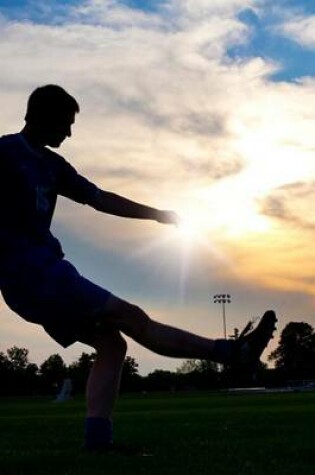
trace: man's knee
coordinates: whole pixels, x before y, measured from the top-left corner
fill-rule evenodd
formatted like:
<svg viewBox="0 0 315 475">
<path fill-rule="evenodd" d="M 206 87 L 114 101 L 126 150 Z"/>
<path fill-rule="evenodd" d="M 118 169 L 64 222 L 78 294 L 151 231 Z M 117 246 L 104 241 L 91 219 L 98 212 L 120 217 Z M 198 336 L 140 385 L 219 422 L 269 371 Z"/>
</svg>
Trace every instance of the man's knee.
<svg viewBox="0 0 315 475">
<path fill-rule="evenodd" d="M 124 312 L 119 319 L 120 320 L 118 328 L 123 332 L 129 336 L 134 337 L 140 334 L 144 334 L 149 323 L 150 319 L 146 313 L 139 307 L 135 305 L 127 303 L 124 309 Z"/>
<path fill-rule="evenodd" d="M 104 353 L 109 354 L 113 357 L 118 360 L 124 360 L 127 352 L 127 343 L 125 339 L 121 335 L 118 331 L 112 331 L 108 332 L 103 333 L 105 334 L 100 334 L 96 337 L 93 345 L 99 354 L 103 354 Z"/>
<path fill-rule="evenodd" d="M 151 320 L 147 314 L 139 307 L 135 305 L 117 298 L 113 296 L 111 300 L 106 308 L 106 318 L 109 324 L 120 330 L 128 335 L 132 335 L 136 333 L 143 332 L 146 330 L 147 326 Z"/>
</svg>

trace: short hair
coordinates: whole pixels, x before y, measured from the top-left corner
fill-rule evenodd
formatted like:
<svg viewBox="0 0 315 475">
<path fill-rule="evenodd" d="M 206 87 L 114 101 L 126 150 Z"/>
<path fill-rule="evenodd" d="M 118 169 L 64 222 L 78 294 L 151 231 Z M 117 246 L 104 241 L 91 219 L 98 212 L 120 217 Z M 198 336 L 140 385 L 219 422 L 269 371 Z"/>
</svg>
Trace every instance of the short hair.
<svg viewBox="0 0 315 475">
<path fill-rule="evenodd" d="M 79 112 L 80 110 L 79 106 L 76 100 L 61 87 L 57 85 L 50 84 L 38 88 L 33 91 L 28 100 L 25 118 L 26 123 L 39 124 L 39 125 L 43 122 L 53 123 L 55 121 L 67 115 L 71 115 Z"/>
</svg>

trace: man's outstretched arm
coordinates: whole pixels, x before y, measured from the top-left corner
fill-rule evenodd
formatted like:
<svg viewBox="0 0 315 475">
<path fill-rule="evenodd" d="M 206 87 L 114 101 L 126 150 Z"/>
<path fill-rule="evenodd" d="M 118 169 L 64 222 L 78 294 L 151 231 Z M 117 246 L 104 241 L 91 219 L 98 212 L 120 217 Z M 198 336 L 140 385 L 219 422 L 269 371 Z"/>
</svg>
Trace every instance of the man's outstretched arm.
<svg viewBox="0 0 315 475">
<path fill-rule="evenodd" d="M 101 190 L 98 191 L 93 201 L 89 203 L 91 206 L 97 210 L 105 213 L 123 217 L 141 219 L 154 220 L 161 223 L 170 224 L 178 224 L 179 218 L 175 212 L 166 210 L 161 210 L 144 205 L 130 200 L 114 193 Z"/>
</svg>

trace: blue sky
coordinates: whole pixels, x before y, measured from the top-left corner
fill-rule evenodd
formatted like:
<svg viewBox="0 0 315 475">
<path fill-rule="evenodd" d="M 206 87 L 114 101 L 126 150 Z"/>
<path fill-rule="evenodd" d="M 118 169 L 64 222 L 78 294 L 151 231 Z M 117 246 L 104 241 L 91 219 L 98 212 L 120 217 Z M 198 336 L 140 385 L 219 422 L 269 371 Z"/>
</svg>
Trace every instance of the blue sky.
<svg viewBox="0 0 315 475">
<path fill-rule="evenodd" d="M 64 13 L 70 7 L 81 3 L 80 0 L 69 0 L 66 2 L 59 0 L 51 0 L 44 2 L 36 0 L 0 0 L 0 12 L 5 15 L 8 19 L 24 21 L 30 21 L 48 23 L 54 23 L 59 20 L 60 22 L 59 15 Z"/>
<path fill-rule="evenodd" d="M 156 11 L 162 6 L 166 3 L 166 0 L 158 0 L 154 1 L 144 0 L 126 0 L 121 2 L 133 8 L 135 8 L 142 9 L 146 11 Z"/>
<path fill-rule="evenodd" d="M 1 0 L 0 6 L 4 13 L 10 18 L 20 18 L 24 16 L 25 19 L 30 19 L 36 21 L 40 19 L 47 22 L 55 20 L 50 16 L 45 16 L 43 13 L 43 6 L 48 7 L 54 12 L 63 11 L 70 6 L 78 5 L 83 3 L 82 0 L 67 0 L 66 2 L 61 0 L 49 0 L 44 3 L 36 0 Z M 154 12 L 160 8 L 166 0 L 146 1 L 148 0 L 122 0 L 120 3 L 129 7 L 141 10 Z"/>
<path fill-rule="evenodd" d="M 250 40 L 243 45 L 238 45 L 230 49 L 228 53 L 232 58 L 252 56 L 252 57 L 259 56 L 273 60 L 282 64 L 281 70 L 271 76 L 274 81 L 295 81 L 304 76 L 313 76 L 315 73 L 315 68 L 314 51 L 310 48 L 298 44 L 294 39 L 286 38 L 278 32 L 273 32 L 273 27 L 281 22 L 281 12 L 277 11 L 273 14 L 268 12 L 268 6 L 267 4 L 262 15 L 255 14 L 254 10 L 246 9 L 239 14 L 239 19 L 251 28 Z M 307 14 L 315 12 L 315 6 L 314 2 L 299 2 L 299 6 L 295 11 L 297 15 Z M 277 2 L 278 7 L 282 3 L 286 3 L 296 7 L 297 2 L 291 1 L 291 2 Z"/>
<path fill-rule="evenodd" d="M 315 122 L 315 14 L 313 1 L 225 0 L 170 0 L 159 2 L 103 0 L 47 1 L 0 1 L 0 98 L 2 110 L 0 125 L 2 134 L 19 131 L 22 126 L 27 97 L 34 88 L 45 83 L 61 84 L 78 99 L 81 110 L 70 139 L 59 150 L 78 170 L 99 186 L 157 207 L 175 209 L 188 219 L 187 228 L 177 229 L 106 216 L 60 198 L 52 230 L 62 242 L 67 256 L 83 274 L 120 296 L 138 304 L 158 320 L 202 334 L 222 336 L 221 310 L 214 305 L 212 296 L 218 293 L 231 293 L 232 303 L 227 310 L 228 330 L 245 325 L 248 319 L 259 315 L 267 308 L 274 308 L 279 314 L 279 332 L 288 321 L 306 321 L 315 325 L 314 233 L 315 220 L 309 210 L 315 198 L 314 126 Z M 1 336 L 0 351 L 14 344 L 28 347 L 37 362 L 57 351 L 69 362 L 86 347 L 77 344 L 64 352 L 38 328 L 21 321 L 0 301 Z M 128 353 L 138 358 L 142 373 L 158 367 L 176 368 L 179 362 L 151 354 L 130 341 Z"/>
</svg>

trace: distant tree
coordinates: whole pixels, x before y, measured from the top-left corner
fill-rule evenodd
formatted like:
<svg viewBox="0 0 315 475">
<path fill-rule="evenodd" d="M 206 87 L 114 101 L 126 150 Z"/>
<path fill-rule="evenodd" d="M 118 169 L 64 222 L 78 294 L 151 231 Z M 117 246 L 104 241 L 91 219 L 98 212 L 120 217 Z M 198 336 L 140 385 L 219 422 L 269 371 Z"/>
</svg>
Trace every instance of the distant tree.
<svg viewBox="0 0 315 475">
<path fill-rule="evenodd" d="M 13 346 L 13 347 L 7 350 L 8 359 L 10 363 L 13 370 L 17 371 L 21 371 L 25 370 L 29 363 L 28 357 L 29 351 L 28 349 L 24 348 L 18 348 L 17 346 Z"/>
<path fill-rule="evenodd" d="M 219 370 L 220 366 L 218 363 L 208 360 L 200 360 L 200 372 L 204 374 L 210 374 L 217 373 Z"/>
<path fill-rule="evenodd" d="M 185 361 L 176 371 L 177 375 L 178 375 L 177 382 L 178 387 L 185 388 L 212 389 L 218 386 L 219 378 L 219 366 L 217 363 L 207 360 L 190 359 Z"/>
<path fill-rule="evenodd" d="M 134 358 L 130 356 L 126 356 L 123 366 L 122 373 L 121 383 L 121 387 L 123 391 L 132 391 L 140 389 L 140 383 L 142 379 L 138 372 L 138 364 Z"/>
<path fill-rule="evenodd" d="M 200 360 L 194 359 L 187 359 L 189 360 L 185 360 L 176 370 L 177 373 L 180 374 L 187 374 L 196 371 L 200 371 Z"/>
<path fill-rule="evenodd" d="M 6 380 L 3 379 L 1 383 L 2 389 L 2 394 L 15 395 L 24 395 L 37 393 L 38 389 L 38 368 L 36 364 L 30 363 L 28 358 L 29 350 L 15 346 L 7 350 L 7 357 L 2 353 L 0 358 L 3 370 L 5 371 Z"/>
<path fill-rule="evenodd" d="M 10 376 L 10 372 L 12 372 L 12 367 L 7 355 L 2 352 L 0 352 L 0 378 L 1 382 L 0 387 L 0 395 L 6 395 L 9 393 L 8 388 L 9 390 Z"/>
<path fill-rule="evenodd" d="M 135 359 L 136 358 L 134 358 L 130 356 L 126 356 L 123 366 L 123 374 L 127 375 L 131 377 L 132 377 L 138 374 L 138 368 L 139 366 Z"/>
<path fill-rule="evenodd" d="M 68 377 L 72 380 L 75 392 L 81 393 L 85 391 L 86 382 L 88 377 L 89 372 L 92 366 L 96 356 L 96 353 L 87 353 L 83 352 L 79 358 L 71 364 L 69 365 L 68 370 Z"/>
<path fill-rule="evenodd" d="M 275 367 L 280 370 L 285 372 L 288 378 L 296 379 L 315 378 L 315 334 L 312 326 L 304 322 L 290 322 L 282 331 L 277 349 L 270 354 L 269 360 L 275 362 Z"/>
<path fill-rule="evenodd" d="M 8 357 L 2 352 L 0 352 L 0 371 L 5 370 L 3 369 L 8 369 L 10 367 L 10 363 Z"/>
<path fill-rule="evenodd" d="M 216 363 L 209 360 L 188 359 L 190 360 L 188 360 L 184 361 L 181 366 L 177 368 L 176 372 L 180 374 L 185 374 L 194 372 L 198 372 L 203 374 L 217 372 L 219 369 L 219 365 Z"/>
<path fill-rule="evenodd" d="M 177 380 L 178 378 L 176 373 L 170 371 L 157 369 L 146 376 L 145 381 L 145 389 L 152 391 L 168 391 L 173 389 L 177 387 Z"/>
<path fill-rule="evenodd" d="M 62 385 L 63 381 L 67 374 L 67 368 L 62 358 L 59 354 L 54 354 L 50 356 L 43 362 L 40 367 L 40 373 L 42 385 L 45 392 L 47 391 L 50 393 L 55 393 L 58 387 Z"/>
</svg>

